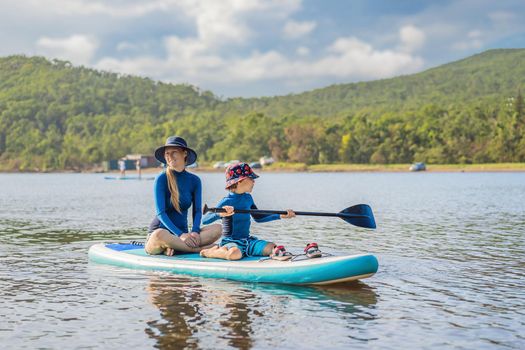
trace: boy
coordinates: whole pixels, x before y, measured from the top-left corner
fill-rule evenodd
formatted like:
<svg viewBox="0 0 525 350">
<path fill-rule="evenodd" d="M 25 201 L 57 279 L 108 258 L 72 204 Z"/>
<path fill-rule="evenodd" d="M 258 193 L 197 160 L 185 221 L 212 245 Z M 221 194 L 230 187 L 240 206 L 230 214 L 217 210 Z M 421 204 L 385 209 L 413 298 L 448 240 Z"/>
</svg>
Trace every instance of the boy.
<svg viewBox="0 0 525 350">
<path fill-rule="evenodd" d="M 257 222 L 267 222 L 275 220 L 295 217 L 295 213 L 291 210 L 287 210 L 287 215 L 271 214 L 253 214 L 235 213 L 235 209 L 257 209 L 250 193 L 254 187 L 255 181 L 259 176 L 254 173 L 248 164 L 244 163 L 238 163 L 229 167 L 226 171 L 226 189 L 231 192 L 219 202 L 217 206 L 225 209 L 226 213 L 209 213 L 204 216 L 202 223 L 209 224 L 222 217 L 223 225 L 223 238 L 219 245 L 200 251 L 202 257 L 217 258 L 231 260 L 238 260 L 245 256 L 284 256 L 291 255 L 281 246 L 276 246 L 275 243 L 262 240 L 250 235 L 250 215 Z"/>
</svg>

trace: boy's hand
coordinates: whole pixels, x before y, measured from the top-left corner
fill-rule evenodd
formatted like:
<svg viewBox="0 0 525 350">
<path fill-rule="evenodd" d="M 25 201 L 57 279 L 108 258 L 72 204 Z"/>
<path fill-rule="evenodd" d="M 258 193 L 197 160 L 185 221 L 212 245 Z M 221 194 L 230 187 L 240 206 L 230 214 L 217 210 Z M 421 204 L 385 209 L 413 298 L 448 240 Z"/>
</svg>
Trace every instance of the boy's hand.
<svg viewBox="0 0 525 350">
<path fill-rule="evenodd" d="M 230 216 L 234 214 L 234 207 L 230 206 L 223 206 L 225 207 L 221 207 L 227 211 L 225 212 L 220 212 L 219 215 L 221 217 L 225 217 Z"/>
<path fill-rule="evenodd" d="M 280 215 L 281 219 L 285 219 L 292 218 L 296 216 L 295 212 L 291 209 L 287 209 L 287 213 L 286 215 L 282 214 Z"/>
</svg>

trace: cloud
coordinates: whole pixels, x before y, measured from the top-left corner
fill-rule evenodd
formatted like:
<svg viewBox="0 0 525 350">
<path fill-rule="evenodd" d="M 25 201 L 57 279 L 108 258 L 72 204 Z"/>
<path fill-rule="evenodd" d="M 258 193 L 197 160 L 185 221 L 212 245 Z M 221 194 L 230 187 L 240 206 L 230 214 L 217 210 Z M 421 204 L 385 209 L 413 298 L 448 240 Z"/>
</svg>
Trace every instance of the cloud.
<svg viewBox="0 0 525 350">
<path fill-rule="evenodd" d="M 60 0 L 31 0 L 35 6 L 48 7 L 63 15 L 105 15 L 115 17 L 125 17 L 129 18 L 142 17 L 156 12 L 175 15 L 174 18 L 181 15 L 194 22 L 199 38 L 208 45 L 224 43 L 243 43 L 252 35 L 248 22 L 250 14 L 256 14 L 261 17 L 286 18 L 301 7 L 301 0 L 223 0 L 219 1 L 211 0 L 149 0 L 121 1 L 111 5 L 101 1 L 83 0 L 71 0 L 64 3 Z"/>
<path fill-rule="evenodd" d="M 170 10 L 177 5 L 178 1 L 168 0 L 143 0 L 113 1 L 113 4 L 108 4 L 108 1 L 86 0 L 17 0 L 25 5 L 29 9 L 41 11 L 42 13 L 55 14 L 62 16 L 85 16 L 100 15 L 125 18 L 135 18 L 150 14 L 154 12 L 162 12 Z"/>
<path fill-rule="evenodd" d="M 296 53 L 301 56 L 306 56 L 310 54 L 310 49 L 307 47 L 301 46 L 296 49 Z"/>
<path fill-rule="evenodd" d="M 275 50 L 264 52 L 253 51 L 249 56 L 226 58 L 212 53 L 199 40 L 171 37 L 164 40 L 168 54 L 167 59 L 158 59 L 150 57 L 143 57 L 135 59 L 118 60 L 107 58 L 98 62 L 97 67 L 101 69 L 143 75 L 179 83 L 188 82 L 204 87 L 215 84 L 228 85 L 243 84 L 264 81 L 281 81 L 286 84 L 291 80 L 296 81 L 327 78 L 345 79 L 350 80 L 384 78 L 398 74 L 418 71 L 423 65 L 422 59 L 401 51 L 375 49 L 371 45 L 353 37 L 340 37 L 323 50 L 323 55 L 313 59 L 302 55 L 299 59 L 290 58 Z"/>
<path fill-rule="evenodd" d="M 466 36 L 466 40 L 459 41 L 455 43 L 454 43 L 452 47 L 457 50 L 463 50 L 480 49 L 483 45 L 484 43 L 482 39 L 483 37 L 483 33 L 479 30 L 473 30 L 468 32 Z"/>
<path fill-rule="evenodd" d="M 317 25 L 315 21 L 303 21 L 305 22 L 288 21 L 285 25 L 284 30 L 283 28 L 283 33 L 286 38 L 292 39 L 296 39 L 303 36 L 308 34 L 314 30 Z"/>
<path fill-rule="evenodd" d="M 111 21 L 123 21 L 150 18 L 155 19 L 162 16 L 170 16 L 172 19 L 171 26 L 181 26 L 180 22 L 191 23 L 195 28 L 198 38 L 209 45 L 221 45 L 242 43 L 252 37 L 253 33 L 249 22 L 255 18 L 259 20 L 264 18 L 287 19 L 290 14 L 298 11 L 301 7 L 302 0 L 223 0 L 219 1 L 211 0 L 115 0 L 111 2 L 98 0 L 4 0 L 8 9 L 19 8 L 18 12 L 40 20 L 52 19 L 61 20 L 74 18 L 79 22 L 92 18 L 107 20 L 103 17 L 112 17 Z M 104 27 L 110 27 L 106 23 Z"/>
<path fill-rule="evenodd" d="M 299 10 L 301 4 L 301 0 L 283 0 L 285 1 L 273 0 L 268 1 L 262 0 L 226 0 L 219 1 L 199 0 L 182 0 L 178 4 L 183 12 L 195 21 L 199 40 L 205 43 L 209 46 L 220 46 L 243 43 L 247 41 L 253 34 L 249 24 L 251 18 L 260 18 L 286 19 L 290 14 Z"/>
<path fill-rule="evenodd" d="M 138 49 L 139 46 L 130 42 L 126 41 L 125 41 L 118 43 L 118 45 L 116 47 L 117 51 L 130 51 Z"/>
<path fill-rule="evenodd" d="M 302 90 L 333 83 L 375 79 L 416 72 L 428 65 L 438 65 L 488 47 L 494 47 L 511 37 L 519 44 L 524 31 L 523 6 L 518 1 L 506 3 L 488 1 L 464 0 L 429 3 L 424 5 L 373 11 L 362 5 L 345 14 L 334 12 L 341 7 L 317 6 L 303 0 L 163 0 L 3 0 L 0 5 L 0 20 L 5 30 L 0 31 L 0 54 L 36 54 L 67 59 L 75 63 L 127 74 L 136 74 L 164 81 L 190 83 L 221 93 L 251 95 L 257 87 L 268 93 L 291 91 L 290 86 Z M 374 20 L 374 28 L 363 25 Z M 298 39 L 296 46 L 289 42 Z"/>
<path fill-rule="evenodd" d="M 206 1 L 204 0 L 182 0 L 177 2 L 178 9 L 183 11 L 186 18 L 190 18 L 195 24 L 196 36 L 184 37 L 173 35 L 166 36 L 163 40 L 166 56 L 162 58 L 142 56 L 135 58 L 128 58 L 120 60 L 112 57 L 104 57 L 96 63 L 96 68 L 113 71 L 144 75 L 159 79 L 177 82 L 188 82 L 205 85 L 209 82 L 220 82 L 231 78 L 231 82 L 235 84 L 235 79 L 242 81 L 252 81 L 265 73 L 261 69 L 266 69 L 266 63 L 267 59 L 277 55 L 280 62 L 280 54 L 275 54 L 271 51 L 264 54 L 255 53 L 247 57 L 237 57 L 229 52 L 228 47 L 246 45 L 249 39 L 254 35 L 250 19 L 281 21 L 286 20 L 291 14 L 299 9 L 301 4 L 300 0 L 275 0 L 269 1 L 253 0 Z M 126 42 L 119 45 L 118 49 L 122 50 L 132 48 L 132 43 Z M 243 69 L 234 69 L 238 63 Z M 307 27 L 314 27 L 307 23 Z M 234 72 L 243 72 L 240 75 Z M 258 63 L 259 59 L 264 62 Z"/>
<path fill-rule="evenodd" d="M 467 35 L 468 38 L 475 39 L 482 37 L 483 34 L 482 31 L 478 30 L 471 30 Z"/>
<path fill-rule="evenodd" d="M 370 44 L 364 42 L 354 37 L 343 37 L 338 39 L 326 50 L 330 53 L 328 55 L 312 65 L 310 74 L 325 75 L 336 77 L 344 77 L 356 79 L 375 79 L 389 77 L 403 73 L 415 72 L 423 67 L 423 60 L 420 58 L 401 51 L 389 50 L 381 50 L 373 48 Z"/>
<path fill-rule="evenodd" d="M 400 37 L 401 41 L 401 47 L 403 51 L 409 52 L 413 52 L 422 47 L 425 41 L 425 33 L 420 29 L 412 25 L 408 25 L 401 28 L 399 32 Z"/>
<path fill-rule="evenodd" d="M 68 60 L 75 64 L 84 65 L 89 65 L 98 47 L 98 43 L 96 39 L 90 36 L 76 34 L 65 38 L 56 38 L 42 37 L 36 42 L 38 52 L 48 57 L 58 58 Z"/>
<path fill-rule="evenodd" d="M 524 2 L 511 0 L 504 2 L 481 0 L 459 0 L 430 4 L 422 10 L 401 19 L 400 22 L 411 22 L 425 33 L 425 45 L 421 46 L 427 59 L 427 64 L 436 65 L 445 63 L 485 49 L 497 47 L 512 37 L 522 36 L 525 30 L 524 11 Z"/>
<path fill-rule="evenodd" d="M 100 69 L 144 75 L 177 83 L 188 82 L 207 88 L 211 85 L 229 85 L 259 83 L 266 81 L 278 81 L 287 85 L 292 82 L 320 79 L 334 79 L 339 81 L 368 80 L 415 72 L 423 67 L 423 58 L 410 54 L 425 43 L 425 32 L 413 25 L 405 25 L 399 29 L 398 48 L 380 49 L 353 36 L 345 36 L 336 39 L 324 47 L 316 47 L 315 56 L 311 55 L 311 49 L 303 46 L 297 48 L 295 57 L 289 57 L 286 53 L 273 48 L 264 51 L 254 50 L 246 54 L 241 51 L 223 50 L 230 45 L 249 46 L 247 39 L 252 35 L 249 18 L 255 13 L 259 16 L 281 20 L 285 22 L 284 31 L 286 38 L 298 38 L 312 32 L 316 27 L 316 22 L 310 21 L 299 22 L 286 19 L 298 8 L 300 2 L 262 1 L 231 1 L 227 3 L 183 0 L 177 4 L 184 10 L 185 14 L 195 21 L 197 31 L 195 36 L 186 37 L 171 35 L 164 38 L 165 57 L 152 57 L 144 56 L 119 60 L 111 57 L 102 58 L 95 66 Z"/>
<path fill-rule="evenodd" d="M 488 14 L 489 19 L 494 22 L 500 22 L 504 23 L 520 19 L 513 13 L 504 11 L 496 11 Z"/>
<path fill-rule="evenodd" d="M 189 77 L 194 76 L 198 76 L 202 73 L 209 74 L 216 70 L 221 70 L 226 63 L 220 56 L 208 50 L 206 44 L 199 40 L 191 39 L 183 39 L 173 36 L 165 39 L 166 52 L 168 52 L 167 63 L 170 66 L 182 70 L 185 75 Z"/>
<path fill-rule="evenodd" d="M 291 81 L 333 78 L 340 80 L 372 79 L 390 77 L 397 74 L 415 72 L 423 67 L 423 59 L 410 53 L 424 44 L 425 38 L 423 31 L 412 25 L 400 28 L 399 35 L 400 47 L 396 49 L 378 49 L 355 37 L 341 37 L 335 40 L 324 48 L 316 48 L 316 57 L 310 56 L 310 48 L 300 46 L 296 51 L 296 57 L 289 57 L 283 52 L 271 48 L 265 51 L 254 50 L 246 55 L 236 51 L 224 51 L 225 47 L 232 45 L 243 45 L 252 34 L 248 25 L 251 12 L 267 11 L 264 16 L 284 19 L 297 9 L 297 2 L 230 1 L 226 7 L 223 2 L 207 2 L 187 0 L 178 3 L 188 16 L 195 20 L 197 31 L 194 37 L 185 37 L 171 35 L 164 38 L 164 46 L 166 54 L 164 58 L 144 56 L 120 60 L 110 57 L 103 58 L 95 65 L 100 69 L 150 76 L 155 79 L 167 80 L 175 83 L 188 82 L 207 88 L 213 84 L 226 85 L 247 84 L 265 81 L 279 81 L 286 85 Z M 315 22 L 305 22 L 287 21 L 284 28 L 287 38 L 298 38 L 313 31 L 316 26 Z M 282 7 L 283 2 L 288 10 L 283 16 Z"/>
</svg>

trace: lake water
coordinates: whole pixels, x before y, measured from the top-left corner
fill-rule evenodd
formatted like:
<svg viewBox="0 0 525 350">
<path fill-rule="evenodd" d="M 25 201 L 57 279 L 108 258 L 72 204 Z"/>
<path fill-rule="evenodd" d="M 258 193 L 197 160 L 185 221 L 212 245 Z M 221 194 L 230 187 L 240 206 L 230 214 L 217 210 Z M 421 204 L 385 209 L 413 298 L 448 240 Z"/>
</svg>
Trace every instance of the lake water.
<svg viewBox="0 0 525 350">
<path fill-rule="evenodd" d="M 300 217 L 252 226 L 256 236 L 285 244 L 290 251 L 300 252 L 307 241 L 316 241 L 324 251 L 344 253 L 374 253 L 380 264 L 378 273 L 369 279 L 336 287 L 309 287 L 254 284 L 132 270 L 89 263 L 87 249 L 96 242 L 143 240 L 149 223 L 154 214 L 152 192 L 153 181 L 107 181 L 102 174 L 0 174 L 0 338 L 3 348 L 66 348 L 107 349 L 111 348 L 266 349 L 273 348 L 316 349 L 322 348 L 433 349 L 524 349 L 525 342 L 525 173 L 264 173 L 257 181 L 253 195 L 259 208 L 334 212 L 359 203 L 367 203 L 373 208 L 378 227 L 376 231 L 358 228 L 336 218 Z M 214 204 L 224 195 L 222 174 L 199 173 L 203 183 L 203 202 Z"/>
</svg>

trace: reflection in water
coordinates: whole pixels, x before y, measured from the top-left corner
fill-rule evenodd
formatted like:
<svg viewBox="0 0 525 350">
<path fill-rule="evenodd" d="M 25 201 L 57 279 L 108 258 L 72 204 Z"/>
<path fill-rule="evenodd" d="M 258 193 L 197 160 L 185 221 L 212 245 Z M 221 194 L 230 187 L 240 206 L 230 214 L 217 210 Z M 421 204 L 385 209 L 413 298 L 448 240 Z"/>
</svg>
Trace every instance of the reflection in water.
<svg viewBox="0 0 525 350">
<path fill-rule="evenodd" d="M 154 338 L 161 349 L 206 347 L 206 338 L 199 337 L 199 333 L 214 333 L 218 336 L 210 346 L 219 347 L 218 340 L 223 341 L 225 346 L 238 349 L 251 349 L 255 344 L 252 338 L 258 330 L 269 331 L 275 324 L 275 319 L 286 314 L 295 320 L 307 319 L 323 310 L 338 314 L 340 319 L 349 318 L 367 322 L 376 318 L 372 311 L 377 299 L 376 294 L 372 288 L 361 282 L 355 282 L 326 287 L 290 286 L 267 284 L 246 284 L 222 280 L 200 279 L 177 276 L 155 275 L 150 278 L 148 289 L 149 299 L 160 311 L 161 319 L 149 322 L 145 331 L 149 337 Z M 287 309 L 291 299 L 302 303 L 304 307 L 299 311 L 291 311 Z M 348 327 L 356 326 L 349 323 Z M 261 327 L 253 326 L 265 324 Z M 275 335 L 267 334 L 271 338 Z"/>
<path fill-rule="evenodd" d="M 162 319 L 149 322 L 145 331 L 152 338 L 157 339 L 157 346 L 162 349 L 175 348 L 186 348 L 193 349 L 199 347 L 199 338 L 196 336 L 200 329 L 207 327 L 207 323 L 212 323 L 211 328 L 217 329 L 217 325 L 223 326 L 220 337 L 228 340 L 228 344 L 232 347 L 240 349 L 249 349 L 253 346 L 250 337 L 252 333 L 250 318 L 250 313 L 257 318 L 257 313 L 252 313 L 247 303 L 254 303 L 257 296 L 244 290 L 240 293 L 233 293 L 224 289 L 206 290 L 205 286 L 196 279 L 182 277 L 174 278 L 167 276 L 160 277 L 154 276 L 150 281 L 148 288 L 150 300 L 160 311 Z M 206 309 L 211 306 L 213 310 L 211 316 L 220 316 L 211 318 Z M 221 320 L 215 325 L 217 319 Z"/>
<path fill-rule="evenodd" d="M 269 284 L 261 284 L 253 285 L 253 288 L 270 294 L 290 296 L 301 299 L 317 301 L 322 307 L 333 309 L 343 314 L 353 314 L 355 318 L 370 319 L 374 318 L 363 313 L 362 310 L 373 308 L 377 301 L 377 296 L 373 289 L 361 281 L 354 281 L 335 285 L 321 286 L 288 286 Z"/>
<path fill-rule="evenodd" d="M 197 327 L 203 317 L 202 312 L 199 307 L 203 299 L 198 285 L 193 285 L 186 288 L 182 288 L 176 285 L 174 286 L 167 285 L 159 279 L 151 281 L 148 287 L 149 296 L 152 303 L 159 308 L 162 319 L 148 322 L 148 327 L 145 331 L 150 337 L 157 339 L 157 346 L 162 349 L 177 348 L 185 348 L 194 349 L 198 347 L 198 339 L 192 336 L 198 331 Z"/>
<path fill-rule="evenodd" d="M 229 295 L 224 291 L 218 293 L 216 305 L 222 306 L 226 309 L 223 313 L 224 318 L 220 323 L 223 327 L 227 329 L 226 337 L 230 346 L 239 349 L 250 349 L 252 346 L 252 340 L 250 336 L 252 333 L 252 324 L 250 318 L 250 312 L 254 318 L 262 316 L 254 310 L 252 313 L 248 304 L 257 303 L 257 298 L 255 294 L 248 292 L 245 289 L 242 294 Z"/>
</svg>

